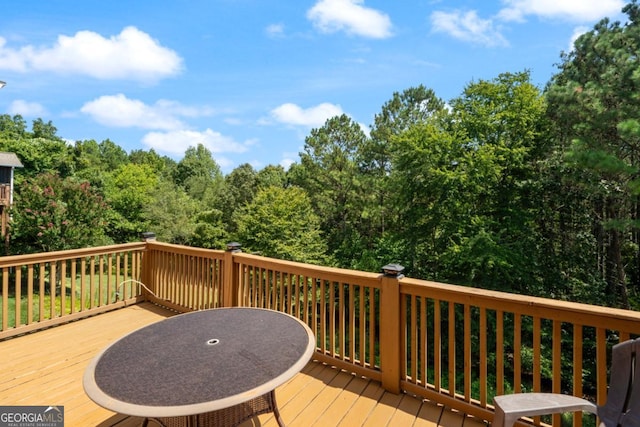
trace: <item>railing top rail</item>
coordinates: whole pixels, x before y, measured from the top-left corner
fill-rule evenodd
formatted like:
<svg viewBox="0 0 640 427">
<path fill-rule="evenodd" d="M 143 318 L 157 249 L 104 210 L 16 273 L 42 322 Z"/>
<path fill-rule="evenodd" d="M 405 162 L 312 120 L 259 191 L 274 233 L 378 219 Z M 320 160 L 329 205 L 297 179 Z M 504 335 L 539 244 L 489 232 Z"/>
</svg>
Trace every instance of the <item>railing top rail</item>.
<svg viewBox="0 0 640 427">
<path fill-rule="evenodd" d="M 178 254 L 200 256 L 208 257 L 211 258 L 214 254 L 216 258 L 221 258 L 225 255 L 223 250 L 217 250 L 193 247 L 186 246 L 155 241 L 148 241 L 146 243 L 148 250 L 158 250 Z"/>
<path fill-rule="evenodd" d="M 48 262 L 106 254 L 139 250 L 144 250 L 146 246 L 146 242 L 135 242 L 123 244 L 98 247 L 67 250 L 54 252 L 8 256 L 0 257 L 0 268 L 13 267 L 13 266 L 35 264 L 37 263 Z"/>
<path fill-rule="evenodd" d="M 626 326 L 635 325 L 636 330 L 640 324 L 640 312 L 614 308 L 531 296 L 442 283 L 408 278 L 400 279 L 401 292 L 416 295 L 457 303 L 470 305 L 508 312 L 513 312 L 540 317 L 553 320 L 570 321 L 578 324 L 598 326 L 605 318 L 611 325 Z"/>
<path fill-rule="evenodd" d="M 350 283 L 361 283 L 365 282 L 371 286 L 379 286 L 380 273 L 374 273 L 331 267 L 321 266 L 291 261 L 282 260 L 239 252 L 234 254 L 235 261 L 239 263 L 243 263 L 272 270 L 285 270 L 292 273 L 311 277 Z"/>
</svg>

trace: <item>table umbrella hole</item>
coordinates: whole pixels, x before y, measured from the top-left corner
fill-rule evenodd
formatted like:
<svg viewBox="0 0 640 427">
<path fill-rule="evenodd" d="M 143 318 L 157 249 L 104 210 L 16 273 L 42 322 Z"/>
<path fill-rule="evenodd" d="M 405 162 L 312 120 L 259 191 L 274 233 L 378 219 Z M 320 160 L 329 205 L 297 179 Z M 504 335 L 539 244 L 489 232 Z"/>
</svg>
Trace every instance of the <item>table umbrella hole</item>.
<svg viewBox="0 0 640 427">
<path fill-rule="evenodd" d="M 207 341 L 207 345 L 208 345 L 212 346 L 217 344 L 219 343 L 219 339 L 211 339 Z"/>
</svg>

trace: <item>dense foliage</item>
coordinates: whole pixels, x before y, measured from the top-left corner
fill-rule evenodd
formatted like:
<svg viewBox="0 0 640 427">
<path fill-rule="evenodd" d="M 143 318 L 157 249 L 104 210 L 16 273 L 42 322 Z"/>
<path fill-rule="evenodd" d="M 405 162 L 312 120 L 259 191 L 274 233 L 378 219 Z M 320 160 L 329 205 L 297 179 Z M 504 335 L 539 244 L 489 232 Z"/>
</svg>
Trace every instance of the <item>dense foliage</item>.
<svg viewBox="0 0 640 427">
<path fill-rule="evenodd" d="M 287 259 L 374 271 L 390 262 L 403 264 L 410 276 L 472 286 L 637 309 L 640 286 L 640 201 L 640 71 L 640 9 L 634 0 L 624 8 L 629 20 L 623 24 L 605 19 L 577 40 L 573 51 L 562 55 L 557 73 L 543 90 L 532 84 L 528 71 L 506 72 L 491 80 L 471 81 L 457 98 L 445 101 L 423 85 L 392 94 L 367 132 L 347 115 L 333 117 L 307 135 L 300 160 L 288 170 L 271 165 L 259 171 L 244 163 L 225 176 L 205 146 L 190 147 L 179 162 L 144 149 L 127 153 L 113 141 L 78 141 L 71 145 L 58 136 L 54 125 L 37 118 L 29 131 L 22 116 L 0 116 L 0 150 L 16 153 L 26 167 L 17 170 L 9 249 L 12 254 L 135 241 L 143 231 L 154 231 L 161 241 L 219 249 L 227 242 L 240 241 L 244 250 Z"/>
</svg>

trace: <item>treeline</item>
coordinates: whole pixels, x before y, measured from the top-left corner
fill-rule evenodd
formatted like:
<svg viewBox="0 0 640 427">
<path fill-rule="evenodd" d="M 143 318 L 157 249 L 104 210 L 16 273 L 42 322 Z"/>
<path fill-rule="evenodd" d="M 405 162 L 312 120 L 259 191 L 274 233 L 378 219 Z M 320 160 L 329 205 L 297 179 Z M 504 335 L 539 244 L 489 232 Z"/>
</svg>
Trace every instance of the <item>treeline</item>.
<svg viewBox="0 0 640 427">
<path fill-rule="evenodd" d="M 407 276 L 602 305 L 637 308 L 640 285 L 639 227 L 640 159 L 640 9 L 634 0 L 623 9 L 630 20 L 624 24 L 603 20 L 576 41 L 575 49 L 561 58 L 557 73 L 542 90 L 531 83 L 529 72 L 504 73 L 491 80 L 469 82 L 459 97 L 445 102 L 424 85 L 397 92 L 381 108 L 367 132 L 346 115 L 334 117 L 308 135 L 299 161 L 286 171 L 278 165 L 257 170 L 245 163 L 225 176 L 204 146 L 189 148 L 178 163 L 151 150 L 126 152 L 111 140 L 64 143 L 53 124 L 35 119 L 29 131 L 21 116 L 0 116 L 0 150 L 16 153 L 26 167 L 17 171 L 10 248 L 11 253 L 39 252 L 138 240 L 141 232 L 154 231 L 160 241 L 220 249 L 229 241 L 241 242 L 244 250 L 285 259 L 373 271 L 390 262 L 404 265 Z"/>
</svg>

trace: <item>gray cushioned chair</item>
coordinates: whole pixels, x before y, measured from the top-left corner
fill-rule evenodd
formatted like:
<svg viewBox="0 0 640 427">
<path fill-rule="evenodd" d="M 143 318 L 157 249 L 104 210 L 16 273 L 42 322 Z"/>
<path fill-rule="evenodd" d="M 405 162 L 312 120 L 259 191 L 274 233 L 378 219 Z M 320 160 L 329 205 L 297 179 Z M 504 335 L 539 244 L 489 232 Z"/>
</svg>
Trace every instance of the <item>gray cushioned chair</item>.
<svg viewBox="0 0 640 427">
<path fill-rule="evenodd" d="M 602 406 L 597 406 L 588 400 L 569 395 L 549 393 L 520 393 L 494 397 L 495 413 L 493 427 L 511 427 L 519 418 L 561 413 L 581 411 L 596 414 L 600 420 L 600 426 L 609 427 L 640 427 L 640 339 L 629 340 L 613 346 L 609 387 L 606 404 Z"/>
</svg>

